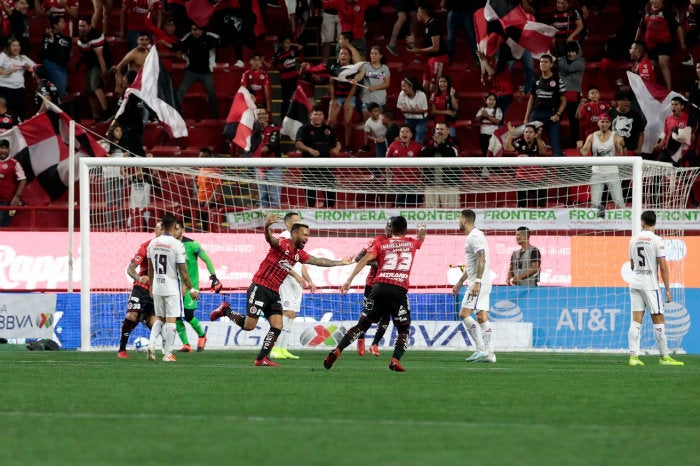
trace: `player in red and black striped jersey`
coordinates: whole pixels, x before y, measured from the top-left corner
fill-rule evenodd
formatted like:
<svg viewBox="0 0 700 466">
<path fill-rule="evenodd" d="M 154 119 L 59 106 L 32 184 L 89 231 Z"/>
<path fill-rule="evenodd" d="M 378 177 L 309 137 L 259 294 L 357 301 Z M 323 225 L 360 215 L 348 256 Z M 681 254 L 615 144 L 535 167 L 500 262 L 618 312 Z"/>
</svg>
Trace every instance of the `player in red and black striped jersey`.
<svg viewBox="0 0 700 466">
<path fill-rule="evenodd" d="M 279 287 L 297 262 L 326 267 L 346 265 L 353 263 L 352 257 L 347 257 L 340 260 L 333 260 L 312 256 L 303 250 L 310 234 L 308 225 L 301 223 L 295 223 L 291 229 L 291 239 L 274 237 L 269 227 L 279 220 L 278 216 L 273 215 L 266 218 L 264 232 L 266 240 L 270 246 L 268 253 L 255 274 L 252 282 L 248 289 L 246 302 L 248 306 L 245 315 L 233 312 L 226 301 L 210 315 L 210 320 L 215 320 L 225 315 L 244 330 L 249 331 L 255 329 L 260 315 L 264 314 L 270 325 L 270 329 L 265 337 L 260 351 L 254 362 L 255 366 L 280 366 L 270 360 L 268 356 L 280 333 L 283 325 L 281 300 L 279 292 Z"/>
<path fill-rule="evenodd" d="M 387 329 L 389 321 L 389 315 L 384 315 L 377 325 L 377 330 L 369 349 L 370 353 L 378 357 L 380 355 L 378 346 Z M 383 241 L 392 236 L 391 223 L 393 217 L 390 217 L 385 227 L 385 234 L 374 237 L 362 251 L 354 258 L 357 263 L 369 252 L 376 243 Z M 365 305 L 374 285 L 378 269 L 378 264 L 375 260 L 369 263 L 370 269 L 365 284 L 363 306 Z M 363 356 L 365 353 L 364 331 L 358 335 L 357 344 L 358 355 Z"/>
<path fill-rule="evenodd" d="M 348 330 L 336 348 L 330 351 L 324 362 L 324 368 L 330 369 L 343 350 L 353 342 L 359 335 L 384 316 L 391 316 L 398 335 L 389 367 L 392 371 L 405 372 L 399 361 L 407 348 L 411 321 L 410 308 L 407 295 L 411 268 L 416 251 L 421 247 L 426 235 L 426 226 L 419 226 L 417 238 L 406 237 L 407 225 L 406 217 L 396 216 L 391 219 L 391 237 L 375 242 L 371 248 L 357 264 L 350 276 L 341 287 L 341 293 L 345 293 L 350 289 L 352 280 L 367 264 L 376 258 L 378 271 L 370 296 L 366 300 L 364 309 L 357 324 Z"/>
<path fill-rule="evenodd" d="M 141 245 L 129 264 L 127 269 L 127 273 L 133 280 L 133 287 L 128 303 L 126 315 L 121 328 L 119 348 L 117 355 L 118 358 L 129 358 L 126 348 L 130 334 L 140 321 L 144 323 L 150 329 L 156 320 L 153 302 L 149 292 L 150 288 L 150 283 L 148 273 L 148 261 L 147 248 L 152 240 L 148 240 Z M 154 232 L 155 237 L 159 237 L 163 232 L 162 225 L 160 221 L 156 223 Z"/>
</svg>

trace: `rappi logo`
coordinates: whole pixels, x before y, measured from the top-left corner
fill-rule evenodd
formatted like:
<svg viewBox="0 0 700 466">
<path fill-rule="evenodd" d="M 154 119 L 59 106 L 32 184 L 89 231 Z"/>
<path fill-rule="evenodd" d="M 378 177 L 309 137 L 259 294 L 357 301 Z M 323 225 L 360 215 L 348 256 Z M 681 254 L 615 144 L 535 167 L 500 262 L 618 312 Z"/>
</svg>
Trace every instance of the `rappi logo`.
<svg viewBox="0 0 700 466">
<path fill-rule="evenodd" d="M 301 344 L 305 346 L 320 346 L 318 345 L 335 346 L 339 342 L 346 333 L 346 329 L 342 326 L 338 327 L 332 325 L 325 327 L 322 325 L 318 325 L 313 327 L 308 327 L 304 329 L 300 337 Z"/>
<path fill-rule="evenodd" d="M 51 327 L 53 323 L 53 314 L 47 313 L 40 313 L 36 318 L 36 324 L 38 328 L 51 328 Z"/>
</svg>

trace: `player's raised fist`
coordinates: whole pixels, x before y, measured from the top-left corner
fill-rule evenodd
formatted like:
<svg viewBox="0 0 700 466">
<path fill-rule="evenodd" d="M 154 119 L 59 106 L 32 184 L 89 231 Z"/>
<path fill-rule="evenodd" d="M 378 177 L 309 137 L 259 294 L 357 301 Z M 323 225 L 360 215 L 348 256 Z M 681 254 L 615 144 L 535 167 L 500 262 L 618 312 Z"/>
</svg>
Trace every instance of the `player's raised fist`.
<svg viewBox="0 0 700 466">
<path fill-rule="evenodd" d="M 267 217 L 265 221 L 265 225 L 266 227 L 271 225 L 279 221 L 279 217 L 276 215 L 271 215 Z"/>
</svg>

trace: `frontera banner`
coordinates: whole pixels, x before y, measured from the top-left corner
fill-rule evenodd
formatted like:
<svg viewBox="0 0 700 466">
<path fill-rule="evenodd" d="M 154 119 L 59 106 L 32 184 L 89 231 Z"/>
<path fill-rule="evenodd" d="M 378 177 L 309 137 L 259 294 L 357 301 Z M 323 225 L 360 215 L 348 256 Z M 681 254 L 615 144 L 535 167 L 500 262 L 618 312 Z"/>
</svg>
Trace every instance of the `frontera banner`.
<svg viewBox="0 0 700 466">
<path fill-rule="evenodd" d="M 0 293 L 0 337 L 8 339 L 37 338 L 36 339 L 52 338 L 55 321 L 54 317 L 57 299 L 55 294 Z"/>
</svg>

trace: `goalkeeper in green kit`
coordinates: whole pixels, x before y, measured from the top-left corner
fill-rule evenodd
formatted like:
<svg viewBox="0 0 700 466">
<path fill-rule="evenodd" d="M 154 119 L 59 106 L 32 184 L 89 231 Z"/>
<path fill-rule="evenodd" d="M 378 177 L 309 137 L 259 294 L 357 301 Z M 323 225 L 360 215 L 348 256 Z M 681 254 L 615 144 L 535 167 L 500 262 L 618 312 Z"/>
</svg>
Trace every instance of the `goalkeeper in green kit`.
<svg viewBox="0 0 700 466">
<path fill-rule="evenodd" d="M 219 293 L 223 287 L 217 278 L 213 264 L 210 258 L 198 242 L 184 236 L 184 225 L 181 221 L 177 221 L 177 228 L 174 235 L 176 239 L 180 240 L 184 244 L 186 255 L 186 264 L 193 288 L 199 290 L 199 278 L 198 257 L 205 263 L 210 274 L 211 288 L 215 293 Z M 197 352 L 203 351 L 207 340 L 206 335 L 195 315 L 198 301 L 193 299 L 188 291 L 183 295 L 184 311 L 184 318 L 192 327 L 198 335 Z M 185 326 L 181 317 L 176 320 L 176 329 L 182 341 L 183 345 L 179 352 L 191 352 L 191 347 L 188 340 Z"/>
</svg>

